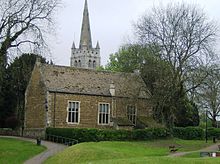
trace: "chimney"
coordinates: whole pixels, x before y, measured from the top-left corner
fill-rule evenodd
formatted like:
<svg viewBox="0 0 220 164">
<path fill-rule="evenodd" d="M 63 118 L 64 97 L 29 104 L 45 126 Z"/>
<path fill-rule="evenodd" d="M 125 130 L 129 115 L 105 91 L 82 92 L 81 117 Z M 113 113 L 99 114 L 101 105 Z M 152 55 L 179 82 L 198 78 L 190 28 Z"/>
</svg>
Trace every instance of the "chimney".
<svg viewBox="0 0 220 164">
<path fill-rule="evenodd" d="M 115 96 L 115 86 L 113 80 L 110 85 L 110 89 L 109 89 L 111 96 Z"/>
<path fill-rule="evenodd" d="M 36 62 L 35 63 L 38 67 L 41 63 L 41 58 L 40 57 L 36 57 Z"/>
</svg>

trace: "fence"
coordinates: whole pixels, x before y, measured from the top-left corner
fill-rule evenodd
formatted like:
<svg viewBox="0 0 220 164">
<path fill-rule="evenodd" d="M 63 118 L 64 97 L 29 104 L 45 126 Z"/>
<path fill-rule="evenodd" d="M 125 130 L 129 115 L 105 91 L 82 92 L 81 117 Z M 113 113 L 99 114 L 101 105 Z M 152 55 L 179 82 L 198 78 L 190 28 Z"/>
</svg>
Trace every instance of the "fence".
<svg viewBox="0 0 220 164">
<path fill-rule="evenodd" d="M 57 143 L 59 143 L 64 144 L 70 146 L 77 144 L 78 144 L 78 140 L 72 139 L 73 138 L 68 138 L 60 136 L 53 135 L 47 134 L 46 139 L 46 140 L 51 141 Z"/>
</svg>

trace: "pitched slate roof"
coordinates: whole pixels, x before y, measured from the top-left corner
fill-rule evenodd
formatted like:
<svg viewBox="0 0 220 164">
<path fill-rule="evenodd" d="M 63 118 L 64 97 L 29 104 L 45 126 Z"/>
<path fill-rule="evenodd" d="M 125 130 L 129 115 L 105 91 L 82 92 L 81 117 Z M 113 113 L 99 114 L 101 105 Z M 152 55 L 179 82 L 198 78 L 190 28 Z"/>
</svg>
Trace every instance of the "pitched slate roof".
<svg viewBox="0 0 220 164">
<path fill-rule="evenodd" d="M 114 83 L 115 89 L 115 96 L 122 97 L 133 97 L 135 96 L 139 98 L 148 98 L 148 92 L 145 84 L 140 76 L 134 73 L 116 73 L 103 71 L 99 71 L 87 69 L 78 68 L 62 66 L 51 65 L 45 64 L 40 64 L 39 66 L 43 83 L 44 83 L 48 91 L 59 92 L 71 93 L 80 94 L 94 95 L 107 96 L 111 96 L 109 89 L 110 89 L 110 84 Z"/>
</svg>

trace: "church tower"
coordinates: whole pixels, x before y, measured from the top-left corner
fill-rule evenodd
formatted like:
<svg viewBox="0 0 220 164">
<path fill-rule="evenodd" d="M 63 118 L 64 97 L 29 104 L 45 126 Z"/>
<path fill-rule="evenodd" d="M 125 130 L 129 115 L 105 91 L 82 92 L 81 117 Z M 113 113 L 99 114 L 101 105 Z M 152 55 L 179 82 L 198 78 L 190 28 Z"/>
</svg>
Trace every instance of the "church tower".
<svg viewBox="0 0 220 164">
<path fill-rule="evenodd" d="M 99 43 L 98 41 L 95 48 L 92 47 L 92 40 L 90 26 L 89 18 L 88 5 L 87 0 L 85 0 L 85 2 L 83 14 L 83 18 L 81 30 L 81 35 L 80 39 L 79 48 L 77 48 L 75 47 L 75 43 L 73 42 L 71 50 L 71 59 L 70 63 L 71 67 L 75 67 L 91 69 L 95 69 L 100 66 L 100 48 Z"/>
</svg>

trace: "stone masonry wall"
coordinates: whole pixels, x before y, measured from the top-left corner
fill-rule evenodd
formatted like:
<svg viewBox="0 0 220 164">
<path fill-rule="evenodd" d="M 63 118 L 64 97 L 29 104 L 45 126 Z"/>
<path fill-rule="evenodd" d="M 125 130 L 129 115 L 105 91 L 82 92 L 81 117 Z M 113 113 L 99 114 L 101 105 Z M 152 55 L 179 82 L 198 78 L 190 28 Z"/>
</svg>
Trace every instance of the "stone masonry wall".
<svg viewBox="0 0 220 164">
<path fill-rule="evenodd" d="M 36 64 L 35 67 L 32 73 L 32 76 L 29 83 L 28 88 L 27 87 L 25 98 L 26 96 L 25 107 L 25 129 L 30 128 L 45 128 L 45 123 L 46 119 L 45 114 L 45 95 L 44 86 L 42 82 L 41 81 L 41 77 L 39 68 Z"/>
<path fill-rule="evenodd" d="M 49 111 L 48 111 L 50 118 L 48 118 L 50 121 L 50 127 L 63 128 L 72 128 L 76 127 L 81 128 L 113 128 L 112 126 L 108 125 L 109 126 L 98 125 L 98 107 L 99 103 L 109 103 L 110 105 L 110 115 L 114 117 L 126 117 L 126 113 L 127 113 L 126 109 L 127 105 L 135 105 L 137 108 L 137 114 L 147 116 L 151 113 L 151 109 L 147 103 L 147 101 L 142 99 L 136 100 L 132 100 L 125 98 L 118 98 L 106 97 L 98 96 L 78 95 L 70 94 L 54 93 L 50 93 L 50 100 L 48 100 Z M 67 111 L 68 101 L 79 101 L 80 103 L 80 123 L 78 124 L 69 124 L 66 122 L 67 116 Z M 54 114 L 54 110 L 55 112 L 55 117 Z M 54 105 L 54 101 L 56 101 L 55 103 Z"/>
<path fill-rule="evenodd" d="M 82 48 L 84 49 L 76 48 L 77 49 L 72 49 L 71 62 L 71 67 L 75 67 L 75 60 L 77 63 L 77 67 L 81 68 L 85 68 L 89 69 L 93 68 L 91 67 L 92 65 L 94 60 L 96 63 L 96 67 L 99 67 L 100 65 L 100 49 L 92 48 L 93 49 L 88 49 L 84 47 Z M 91 60 L 91 65 L 89 68 L 89 60 Z M 80 65 L 82 66 L 79 66 L 79 60 L 81 64 Z M 93 69 L 95 69 L 94 67 Z"/>
</svg>

